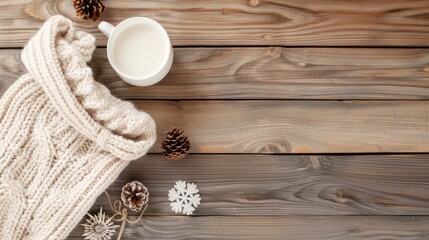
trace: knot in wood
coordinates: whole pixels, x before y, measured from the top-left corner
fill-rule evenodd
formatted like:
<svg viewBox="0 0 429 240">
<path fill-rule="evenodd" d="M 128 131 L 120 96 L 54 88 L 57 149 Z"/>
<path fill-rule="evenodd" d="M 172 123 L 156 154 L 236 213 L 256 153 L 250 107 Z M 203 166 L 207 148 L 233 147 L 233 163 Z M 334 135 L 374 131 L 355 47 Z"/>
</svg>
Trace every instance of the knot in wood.
<svg viewBox="0 0 429 240">
<path fill-rule="evenodd" d="M 282 50 L 282 48 L 280 47 L 269 47 L 268 50 L 268 54 L 271 56 L 276 57 L 276 58 L 281 56 Z"/>
<path fill-rule="evenodd" d="M 337 198 L 342 199 L 343 199 L 345 195 L 345 191 L 341 189 L 340 189 L 338 190 L 337 190 L 336 194 Z"/>
<path fill-rule="evenodd" d="M 306 63 L 302 62 L 298 62 L 297 65 L 300 67 L 306 67 Z"/>
<path fill-rule="evenodd" d="M 253 7 L 257 6 L 260 2 L 260 0 L 249 0 L 248 3 L 249 5 Z"/>
</svg>

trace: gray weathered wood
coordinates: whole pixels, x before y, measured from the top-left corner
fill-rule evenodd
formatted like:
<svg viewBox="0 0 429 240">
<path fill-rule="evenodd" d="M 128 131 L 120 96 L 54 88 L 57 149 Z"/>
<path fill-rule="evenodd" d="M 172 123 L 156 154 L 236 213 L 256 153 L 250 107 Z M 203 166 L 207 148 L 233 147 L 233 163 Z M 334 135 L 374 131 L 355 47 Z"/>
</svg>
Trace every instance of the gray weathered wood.
<svg viewBox="0 0 429 240">
<path fill-rule="evenodd" d="M 323 156 L 293 155 L 286 156 L 278 155 L 205 155 L 193 154 L 179 162 L 169 161 L 159 154 L 150 154 L 130 164 L 108 190 L 113 199 L 119 199 L 122 187 L 129 181 L 140 180 L 148 187 L 151 194 L 147 215 L 168 215 L 175 214 L 171 210 L 167 196 L 168 191 L 178 179 L 197 183 L 203 202 L 194 215 L 429 215 L 429 155 L 345 155 Z M 97 201 L 91 211 L 97 211 L 101 205 L 106 210 L 110 209 L 104 193 Z"/>
<path fill-rule="evenodd" d="M 265 45 L 348 46 L 429 46 L 429 31 L 427 15 L 429 14 L 429 1 L 410 0 L 406 1 L 388 0 L 371 0 L 355 1 L 339 0 L 333 1 L 289 0 L 221 0 L 215 1 L 205 0 L 201 1 L 187 0 L 147 0 L 143 1 L 125 0 L 118 1 L 104 1 L 107 10 L 100 20 L 106 20 L 115 24 L 124 19 L 134 16 L 144 16 L 153 18 L 161 23 L 167 30 L 170 35 L 174 45 Z M 74 9 L 71 0 L 66 1 L 54 0 L 29 0 L 25 1 L 9 0 L 3 0 L 0 4 L 0 47 L 16 47 L 23 46 L 47 18 L 56 14 L 62 14 L 79 22 L 79 27 L 95 34 L 100 45 L 105 45 L 106 39 L 96 28 L 97 23 L 87 22 L 76 18 Z"/>
<path fill-rule="evenodd" d="M 158 131 L 158 141 L 155 148 L 150 152 L 160 152 L 160 142 L 164 138 L 163 134 L 175 126 L 185 130 L 192 142 L 192 153 L 315 153 L 404 152 L 427 152 L 429 148 L 429 108 L 427 102 L 421 101 L 265 101 L 134 101 L 138 108 L 147 110 L 154 118 L 157 123 Z"/>
<path fill-rule="evenodd" d="M 97 80 L 109 87 L 113 94 L 121 98 L 144 99 L 429 99 L 429 49 L 397 49 L 365 48 L 361 49 L 347 48 L 290 48 L 268 47 L 266 48 L 176 48 L 174 65 L 167 78 L 158 84 L 150 87 L 135 87 L 126 83 L 118 77 L 111 67 L 107 59 L 105 49 L 100 49 L 96 51 L 91 65 Z M 0 93 L 4 91 L 26 69 L 20 64 L 19 50 L 0 50 Z"/>
<path fill-rule="evenodd" d="M 360 239 L 371 240 L 421 240 L 428 239 L 429 217 L 392 217 L 344 216 L 322 217 L 289 216 L 283 217 L 262 217 L 248 216 L 244 217 L 220 216 L 190 217 L 171 217 L 147 217 L 136 225 L 128 225 L 125 231 L 123 239 L 128 240 L 142 239 L 147 240 L 154 239 L 172 239 L 176 240 L 187 239 L 211 239 L 216 240 L 223 239 L 227 240 L 240 239 L 246 240 L 253 239 L 281 240 L 285 239 L 304 240 L 356 240 Z M 79 225 L 73 232 L 68 239 L 81 239 L 83 228 Z"/>
<path fill-rule="evenodd" d="M 314 240 L 367 239 L 371 240 L 392 239 L 420 240 L 429 239 L 429 154 L 388 155 L 336 155 L 330 153 L 380 153 L 429 152 L 429 102 L 409 100 L 429 100 L 429 50 L 423 47 L 429 47 L 429 1 L 368 0 L 354 1 L 290 0 L 200 0 L 119 0 L 104 2 L 108 9 L 102 18 L 115 24 L 128 17 L 145 16 L 153 18 L 165 26 L 175 46 L 190 46 L 175 49 L 176 56 L 172 71 L 160 84 L 146 88 L 131 87 L 120 80 L 107 62 L 105 49 L 97 49 L 92 64 L 96 78 L 120 98 L 133 99 L 138 108 L 147 110 L 155 119 L 158 127 L 158 141 L 150 153 L 159 153 L 164 132 L 175 126 L 182 128 L 190 138 L 192 147 L 190 157 L 179 162 L 170 162 L 158 154 L 150 154 L 131 164 L 108 190 L 116 199 L 126 181 L 140 180 L 149 187 L 151 194 L 147 217 L 137 225 L 127 226 L 123 239 L 280 239 Z M 75 18 L 71 0 L 1 0 L 0 5 L 0 49 L 0 80 L 0 96 L 25 71 L 19 60 L 19 50 L 28 40 L 48 17 L 61 13 L 77 22 L 77 27 L 95 34 L 98 46 L 106 46 L 106 39 L 96 28 L 97 23 L 83 21 Z M 203 200 L 194 217 L 172 216 L 167 196 L 168 191 L 178 179 L 194 182 L 198 185 Z M 68 239 L 82 239 L 83 227 L 77 226 Z M 101 206 L 108 209 L 106 200 L 102 195 L 90 211 L 96 211 Z M 277 153 L 326 153 L 331 155 L 281 155 Z M 401 46 L 415 48 L 353 48 L 354 46 L 369 47 Z M 373 98 L 381 101 L 358 101 Z M 354 101 L 324 101 L 320 100 L 358 100 Z"/>
</svg>

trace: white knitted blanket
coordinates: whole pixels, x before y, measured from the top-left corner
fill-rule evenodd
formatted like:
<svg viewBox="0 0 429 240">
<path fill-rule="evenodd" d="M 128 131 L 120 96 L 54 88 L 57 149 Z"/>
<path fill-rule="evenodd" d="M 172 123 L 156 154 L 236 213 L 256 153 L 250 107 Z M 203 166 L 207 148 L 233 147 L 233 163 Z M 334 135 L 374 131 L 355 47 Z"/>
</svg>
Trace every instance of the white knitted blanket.
<svg viewBox="0 0 429 240">
<path fill-rule="evenodd" d="M 135 109 L 133 105 L 115 98 L 110 93 L 107 88 L 93 80 L 92 71 L 87 65 L 95 48 L 95 38 L 87 33 L 75 30 L 71 21 L 61 16 L 56 16 L 49 19 L 23 50 L 22 59 L 29 72 L 17 80 L 0 100 L 0 239 L 37 239 L 65 239 L 93 204 L 98 196 L 113 182 L 129 162 L 145 154 L 155 141 L 156 136 L 154 120 L 147 114 Z"/>
</svg>

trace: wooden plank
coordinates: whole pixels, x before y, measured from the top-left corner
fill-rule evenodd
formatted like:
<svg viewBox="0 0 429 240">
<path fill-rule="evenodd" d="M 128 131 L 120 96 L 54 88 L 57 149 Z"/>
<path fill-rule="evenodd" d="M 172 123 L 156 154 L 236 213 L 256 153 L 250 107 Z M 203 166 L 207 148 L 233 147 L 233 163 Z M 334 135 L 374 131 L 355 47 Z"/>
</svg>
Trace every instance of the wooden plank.
<svg viewBox="0 0 429 240">
<path fill-rule="evenodd" d="M 150 154 L 130 164 L 108 190 L 113 199 L 120 199 L 121 188 L 129 181 L 140 180 L 150 189 L 150 204 L 147 210 L 147 215 L 172 215 L 167 195 L 177 179 L 197 183 L 203 202 L 194 215 L 429 215 L 429 155 L 341 155 L 325 156 L 291 155 L 287 156 L 275 155 L 206 155 L 193 154 L 178 163 L 169 161 L 159 154 Z M 110 209 L 104 193 L 97 201 L 91 211 L 97 211 L 101 205 L 105 210 Z"/>
<path fill-rule="evenodd" d="M 325 240 L 342 240 L 346 239 L 353 240 L 363 239 L 368 240 L 380 240 L 384 239 L 395 240 L 420 240 L 429 238 L 429 234 L 427 230 L 429 226 L 429 217 L 378 217 L 358 216 L 336 217 L 236 217 L 209 216 L 193 218 L 175 216 L 177 217 L 148 217 L 141 221 L 135 225 L 127 225 L 124 234 L 124 240 L 129 239 L 172 239 L 176 240 L 181 239 L 223 239 L 227 240 L 240 239 L 246 240 L 253 239 L 281 240 L 285 239 L 304 240 L 312 240 L 316 239 Z M 81 239 L 83 228 L 79 225 L 72 233 L 68 239 Z"/>
<path fill-rule="evenodd" d="M 369 102 L 361 101 L 134 101 L 138 108 L 147 110 L 154 118 L 157 124 L 158 132 L 158 142 L 151 152 L 160 152 L 160 142 L 163 138 L 164 133 L 168 131 L 174 126 L 184 129 L 192 141 L 192 153 L 339 153 L 378 152 L 427 152 L 429 148 L 429 110 L 427 102 L 419 101 L 373 101 Z"/>
<path fill-rule="evenodd" d="M 276 47 L 268 48 L 176 48 L 174 65 L 168 76 L 159 84 L 149 87 L 135 87 L 127 84 L 117 76 L 108 62 L 105 49 L 98 49 L 91 64 L 97 80 L 106 85 L 117 96 L 122 98 L 143 99 L 402 99 L 429 99 L 429 49 L 337 48 L 280 48 Z M 12 84 L 25 70 L 20 61 L 19 50 L 0 50 L 0 94 Z"/>
<path fill-rule="evenodd" d="M 260 45 L 307 46 L 429 46 L 429 1 L 410 0 L 406 1 L 390 0 L 370 0 L 356 1 L 338 0 L 334 1 L 310 0 L 222 0 L 216 1 L 204 0 L 200 1 L 186 0 L 148 0 L 144 1 L 126 0 L 118 1 L 104 1 L 107 9 L 101 20 L 109 21 L 115 24 L 126 18 L 134 16 L 143 16 L 150 17 L 160 22 L 168 31 L 174 45 Z M 0 4 L 0 47 L 21 47 L 28 40 L 48 17 L 57 14 L 62 14 L 79 22 L 79 27 L 95 34 L 100 45 L 106 45 L 106 39 L 96 28 L 97 23 L 87 22 L 77 19 L 71 1 L 49 0 L 29 0 L 25 1 L 3 0 Z"/>
<path fill-rule="evenodd" d="M 185 130 L 192 141 L 192 152 L 197 153 L 353 153 L 365 152 L 370 153 L 385 152 L 427 152 L 429 148 L 429 109 L 426 102 L 420 101 L 377 101 L 373 102 L 361 101 L 154 101 L 133 101 L 139 108 L 148 112 L 153 116 L 157 123 L 159 136 L 157 143 L 151 152 L 161 152 L 160 145 L 164 133 L 176 126 Z"/>
</svg>

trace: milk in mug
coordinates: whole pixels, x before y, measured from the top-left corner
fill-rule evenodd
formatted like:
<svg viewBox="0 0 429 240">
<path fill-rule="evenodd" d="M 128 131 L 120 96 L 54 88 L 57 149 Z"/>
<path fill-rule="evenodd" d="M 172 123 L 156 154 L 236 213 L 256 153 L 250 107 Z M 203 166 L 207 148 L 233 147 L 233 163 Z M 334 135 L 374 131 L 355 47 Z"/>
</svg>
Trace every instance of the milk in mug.
<svg viewBox="0 0 429 240">
<path fill-rule="evenodd" d="M 173 51 L 170 40 L 166 31 L 160 24 L 150 18 L 140 17 L 133 17 L 123 21 L 116 26 L 114 26 L 106 22 L 99 23 L 99 29 L 108 37 L 107 50 L 108 59 L 113 68 L 124 81 L 137 86 L 149 86 L 158 82 L 164 78 L 172 66 L 173 58 Z"/>
</svg>

